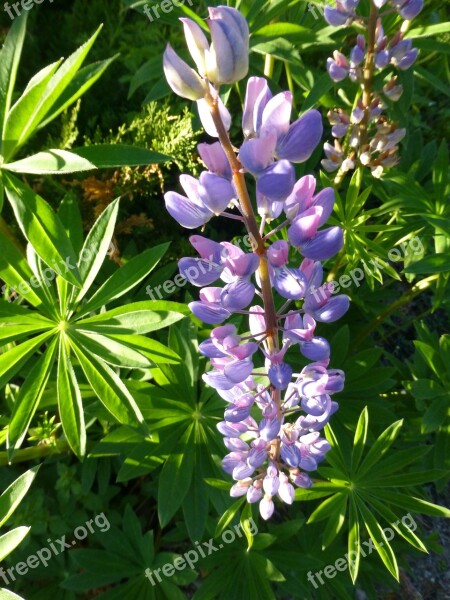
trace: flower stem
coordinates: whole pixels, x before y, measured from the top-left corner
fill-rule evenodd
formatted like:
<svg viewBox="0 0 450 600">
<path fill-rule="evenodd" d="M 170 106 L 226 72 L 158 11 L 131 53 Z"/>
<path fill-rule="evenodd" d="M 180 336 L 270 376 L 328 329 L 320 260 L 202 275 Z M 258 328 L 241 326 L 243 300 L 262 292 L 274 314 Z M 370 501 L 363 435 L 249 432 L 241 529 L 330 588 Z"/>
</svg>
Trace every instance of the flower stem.
<svg viewBox="0 0 450 600">
<path fill-rule="evenodd" d="M 268 346 L 271 351 L 279 349 L 277 330 L 277 317 L 270 279 L 267 251 L 264 240 L 259 229 L 246 184 L 242 165 L 236 155 L 228 134 L 222 121 L 218 106 L 218 100 L 211 96 L 207 97 L 213 121 L 217 131 L 220 142 L 228 159 L 232 172 L 232 178 L 236 190 L 245 224 L 254 245 L 253 251 L 260 257 L 259 274 L 264 306 L 266 326 L 268 335 L 267 340 Z"/>
<path fill-rule="evenodd" d="M 363 90 L 362 100 L 365 113 L 362 121 L 360 130 L 361 134 L 360 144 L 360 148 L 367 144 L 367 137 L 370 115 L 370 107 L 372 100 L 372 89 L 375 65 L 375 53 L 376 31 L 378 16 L 379 12 L 373 0 L 370 0 L 370 13 L 368 25 L 368 36 L 367 51 L 363 74 L 363 82 L 362 86 Z"/>
</svg>

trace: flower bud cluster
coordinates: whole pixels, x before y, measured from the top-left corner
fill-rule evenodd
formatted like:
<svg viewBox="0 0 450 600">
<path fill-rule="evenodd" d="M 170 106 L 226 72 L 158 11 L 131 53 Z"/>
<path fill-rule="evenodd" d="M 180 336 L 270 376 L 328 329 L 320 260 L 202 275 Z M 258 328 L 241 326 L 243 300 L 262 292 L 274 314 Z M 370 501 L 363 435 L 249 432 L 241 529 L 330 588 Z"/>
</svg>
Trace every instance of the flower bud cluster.
<svg viewBox="0 0 450 600">
<path fill-rule="evenodd" d="M 258 502 L 261 516 L 267 520 L 274 512 L 274 496 L 290 505 L 294 499 L 294 486 L 307 487 L 313 484 L 307 473 L 315 470 L 331 446 L 319 433 L 339 406 L 330 397 L 344 387 L 344 372 L 330 369 L 330 347 L 327 339 L 315 335 L 316 323 L 336 321 L 349 309 L 349 298 L 344 295 L 332 296 L 332 285 L 323 283 L 322 262 L 334 256 L 343 246 L 343 232 L 338 226 L 323 228 L 333 209 L 335 191 L 328 187 L 316 193 L 316 179 L 308 174 L 297 181 L 293 164 L 306 161 L 318 145 L 322 135 L 322 121 L 319 111 L 310 110 L 291 124 L 292 96 L 289 91 L 273 95 L 265 79 L 252 77 L 248 81 L 242 123 L 244 140 L 237 152 L 229 142 L 225 152 L 223 132 L 229 129 L 231 117 L 217 96 L 197 98 L 201 120 L 207 132 L 220 141 L 198 145 L 199 153 L 207 168 L 198 179 L 183 174 L 179 179 L 185 193 L 169 192 L 165 194 L 166 209 L 183 226 L 190 229 L 204 226 L 212 217 L 220 215 L 240 220 L 246 224 L 250 235 L 249 218 L 260 217 L 259 240 L 249 253 L 227 241 L 220 243 L 199 235 L 191 236 L 190 241 L 199 257 L 179 260 L 179 270 L 192 284 L 201 288 L 199 298 L 188 305 L 194 315 L 207 324 L 215 325 L 208 339 L 200 344 L 199 351 L 210 360 L 211 368 L 203 376 L 204 381 L 216 390 L 227 404 L 223 421 L 217 424 L 229 452 L 223 460 L 223 468 L 236 482 L 231 489 L 231 496 L 245 496 L 250 504 Z M 191 23 L 186 37 L 201 78 L 210 81 L 215 72 L 207 58 L 207 41 Z M 238 47 L 244 33 L 240 18 L 236 18 L 229 28 L 226 19 L 224 50 Z M 255 209 L 245 210 L 242 197 L 243 172 L 255 180 L 256 196 Z M 243 338 L 232 323 L 224 323 L 235 314 L 248 318 L 248 328 Z M 300 354 L 306 366 L 298 373 L 294 373 L 286 355 Z M 221 37 L 209 22 L 218 60 Z M 265 224 L 281 217 L 283 222 L 264 236 Z M 218 7 L 215 14 L 225 16 L 227 7 Z M 216 85 L 226 79 L 221 74 L 213 80 Z M 301 255 L 302 259 L 290 261 L 290 254 Z M 277 239 L 279 232 L 284 232 L 283 239 Z M 235 71 L 240 76 L 245 68 Z"/>
<path fill-rule="evenodd" d="M 327 5 L 324 12 L 325 19 L 332 26 L 347 25 L 354 21 L 360 22 L 366 29 L 366 34 L 359 34 L 348 58 L 336 49 L 327 62 L 327 69 L 332 81 L 339 82 L 349 77 L 351 81 L 360 85 L 363 91 L 351 114 L 340 109 L 331 110 L 328 115 L 334 139 L 334 145 L 327 143 L 324 148 L 326 157 L 321 163 L 327 172 L 339 171 L 344 173 L 354 168 L 358 162 L 369 167 L 375 177 L 380 177 L 385 169 L 390 168 L 398 162 L 398 144 L 406 132 L 382 114 L 387 107 L 386 99 L 396 103 L 402 95 L 403 89 L 396 74 L 389 74 L 386 82 L 378 89 L 374 89 L 374 77 L 376 73 L 394 69 L 404 71 L 410 68 L 416 60 L 418 55 L 417 49 L 413 48 L 411 39 L 404 39 L 404 26 L 390 39 L 385 34 L 382 22 L 383 15 L 375 14 L 375 19 L 366 20 L 357 14 L 359 0 L 337 0 L 335 6 Z M 423 0 L 370 0 L 375 11 L 391 4 L 391 11 L 397 11 L 402 18 L 409 21 L 416 17 L 423 8 Z M 370 27 L 374 27 L 373 42 L 370 46 Z"/>
</svg>

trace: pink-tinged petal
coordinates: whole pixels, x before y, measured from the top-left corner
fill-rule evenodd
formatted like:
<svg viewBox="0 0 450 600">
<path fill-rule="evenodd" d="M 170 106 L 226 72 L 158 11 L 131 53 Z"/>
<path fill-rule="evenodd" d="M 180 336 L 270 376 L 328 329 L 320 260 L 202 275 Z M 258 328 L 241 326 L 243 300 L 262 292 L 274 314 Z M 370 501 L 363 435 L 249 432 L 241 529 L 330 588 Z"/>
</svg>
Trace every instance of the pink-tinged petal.
<svg viewBox="0 0 450 600">
<path fill-rule="evenodd" d="M 288 197 L 292 190 L 295 182 L 295 171 L 293 165 L 287 160 L 280 160 L 267 167 L 260 176 L 257 182 L 257 191 L 273 201 L 283 201 Z"/>
<path fill-rule="evenodd" d="M 208 339 L 199 344 L 199 352 L 209 358 L 215 359 L 227 357 L 227 354 L 217 347 L 212 340 Z"/>
<path fill-rule="evenodd" d="M 209 105 L 206 100 L 203 98 L 197 101 L 197 105 L 200 119 L 204 129 L 211 137 L 219 137 L 211 115 Z M 231 124 L 231 116 L 228 110 L 225 106 L 219 97 L 218 102 L 219 110 L 223 124 L 228 132 Z"/>
<path fill-rule="evenodd" d="M 197 149 L 199 154 L 209 171 L 221 176 L 231 179 L 231 169 L 228 160 L 220 142 L 215 142 L 211 144 L 205 143 L 198 144 Z"/>
<path fill-rule="evenodd" d="M 200 198 L 200 189 L 201 185 L 198 179 L 186 174 L 182 174 L 179 178 L 180 183 L 187 197 L 194 203 L 200 206 L 204 206 L 204 205 Z"/>
<path fill-rule="evenodd" d="M 303 177 L 296 182 L 292 191 L 286 200 L 284 207 L 285 213 L 288 219 L 292 220 L 299 214 L 310 208 L 312 198 L 316 187 L 316 180 L 311 174 Z"/>
<path fill-rule="evenodd" d="M 225 339 L 236 334 L 236 327 L 232 323 L 227 325 L 220 326 L 213 329 L 210 334 L 211 338 L 218 343 L 222 344 Z"/>
<path fill-rule="evenodd" d="M 261 499 L 263 493 L 261 488 L 257 488 L 253 486 L 248 487 L 247 496 L 247 502 L 251 504 L 257 502 Z"/>
<path fill-rule="evenodd" d="M 215 303 L 220 304 L 220 297 L 222 292 L 222 288 L 218 287 L 206 287 L 201 290 L 199 295 L 201 301 L 211 303 Z"/>
<path fill-rule="evenodd" d="M 222 467 L 225 472 L 231 475 L 235 467 L 242 462 L 246 455 L 242 452 L 231 452 L 225 456 L 222 460 Z"/>
<path fill-rule="evenodd" d="M 343 230 L 337 226 L 319 232 L 311 239 L 301 244 L 300 248 L 301 252 L 306 258 L 310 258 L 314 260 L 322 261 L 332 257 L 342 248 L 344 242 L 343 237 Z"/>
<path fill-rule="evenodd" d="M 193 258 L 182 258 L 178 263 L 180 273 L 193 285 L 200 287 L 207 285 L 209 285 L 217 280 L 220 276 L 222 269 L 221 265 L 216 265 L 208 260 Z"/>
<path fill-rule="evenodd" d="M 210 209 L 214 214 L 218 215 L 225 211 L 232 199 L 236 197 L 236 194 L 234 188 L 230 182 L 225 178 L 206 171 L 200 175 L 200 182 L 201 186 L 199 190 L 200 197 L 206 207 Z"/>
<path fill-rule="evenodd" d="M 282 240 L 277 240 L 268 248 L 267 253 L 268 259 L 270 263 L 273 267 L 279 267 L 284 266 L 288 262 L 289 250 L 289 245 L 286 241 Z"/>
<path fill-rule="evenodd" d="M 277 147 L 277 153 L 278 157 L 292 162 L 299 163 L 306 161 L 311 155 L 319 143 L 323 132 L 322 118 L 320 113 L 316 110 L 310 110 L 291 125 L 287 134 L 279 143 Z"/>
<path fill-rule="evenodd" d="M 242 360 L 251 356 L 258 350 L 258 344 L 254 342 L 249 342 L 238 346 L 229 351 L 231 355 L 240 360 Z"/>
<path fill-rule="evenodd" d="M 222 322 L 232 314 L 229 311 L 215 304 L 202 302 L 200 301 L 190 302 L 188 305 L 192 313 L 199 319 L 205 323 L 210 324 L 217 324 Z"/>
<path fill-rule="evenodd" d="M 288 231 L 288 236 L 290 243 L 296 247 L 299 247 L 307 241 L 312 239 L 316 234 L 322 214 L 322 207 L 312 207 L 308 209 L 295 218 Z"/>
<path fill-rule="evenodd" d="M 221 295 L 221 303 L 224 308 L 231 312 L 242 310 L 248 306 L 253 300 L 255 293 L 255 286 L 247 278 L 237 278 L 237 280 L 225 286 Z"/>
<path fill-rule="evenodd" d="M 349 68 L 340 66 L 331 58 L 327 58 L 327 70 L 330 77 L 334 82 L 339 82 L 344 80 L 348 76 L 349 72 Z"/>
<path fill-rule="evenodd" d="M 262 123 L 259 134 L 262 139 L 274 132 L 275 132 L 278 140 L 285 135 L 286 135 L 289 129 L 292 106 L 292 96 L 291 92 L 283 92 L 273 97 L 267 104 L 263 112 L 262 119 Z"/>
<path fill-rule="evenodd" d="M 175 192 L 167 192 L 164 196 L 166 208 L 170 215 L 182 226 L 189 229 L 193 229 L 201 226 L 208 222 L 213 217 L 213 213 L 206 207 L 195 204 L 187 198 Z"/>
<path fill-rule="evenodd" d="M 335 194 L 333 188 L 329 187 L 324 189 L 317 194 L 312 200 L 312 206 L 320 206 L 322 209 L 322 213 L 320 217 L 318 227 L 322 226 L 328 219 L 332 212 L 335 200 Z"/>
<path fill-rule="evenodd" d="M 230 490 L 230 496 L 233 497 L 240 497 L 247 494 L 248 489 L 250 486 L 252 480 L 249 477 L 248 480 L 246 480 L 240 481 L 232 486 Z"/>
<path fill-rule="evenodd" d="M 170 87 L 177 95 L 190 100 L 198 100 L 204 97 L 206 92 L 206 88 L 199 75 L 184 61 L 179 57 L 170 45 L 167 45 L 163 58 L 163 65 L 165 76 Z"/>
<path fill-rule="evenodd" d="M 249 309 L 250 313 L 249 320 L 249 325 L 250 331 L 252 335 L 256 339 L 265 335 L 266 328 L 265 317 L 264 309 L 260 306 L 253 306 Z"/>
<path fill-rule="evenodd" d="M 259 265 L 260 260 L 258 255 L 254 253 L 247 253 L 239 256 L 227 259 L 226 263 L 231 272 L 233 276 L 237 276 L 248 277 L 254 273 L 257 269 Z"/>
<path fill-rule="evenodd" d="M 247 139 L 241 146 L 239 154 L 239 159 L 245 169 L 254 175 L 258 175 L 264 171 L 273 161 L 276 143 L 277 138 L 275 132 L 273 132 L 264 139 L 257 138 Z"/>
<path fill-rule="evenodd" d="M 202 259 L 205 259 L 215 263 L 215 264 L 220 265 L 221 263 L 221 257 L 222 247 L 219 243 L 199 235 L 194 235 L 189 238 L 190 242 Z"/>
<path fill-rule="evenodd" d="M 314 312 L 314 316 L 317 321 L 322 322 L 333 322 L 339 319 L 346 313 L 349 308 L 349 300 L 348 296 L 344 295 L 340 295 L 330 299 L 325 305 Z"/>
<path fill-rule="evenodd" d="M 262 119 L 262 113 L 267 103 L 271 97 L 271 93 L 268 87 L 267 82 L 264 78 L 252 77 L 248 81 L 244 105 L 244 109 L 242 121 L 242 127 L 245 137 L 258 134 Z"/>
<path fill-rule="evenodd" d="M 259 509 L 261 517 L 265 520 L 268 520 L 273 515 L 274 509 L 274 504 L 270 496 L 264 496 L 260 502 L 259 505 Z"/>
<path fill-rule="evenodd" d="M 311 487 L 312 487 L 313 484 L 311 478 L 305 473 L 298 473 L 298 474 L 294 476 L 293 481 L 296 486 L 299 487 L 307 489 Z"/>
</svg>

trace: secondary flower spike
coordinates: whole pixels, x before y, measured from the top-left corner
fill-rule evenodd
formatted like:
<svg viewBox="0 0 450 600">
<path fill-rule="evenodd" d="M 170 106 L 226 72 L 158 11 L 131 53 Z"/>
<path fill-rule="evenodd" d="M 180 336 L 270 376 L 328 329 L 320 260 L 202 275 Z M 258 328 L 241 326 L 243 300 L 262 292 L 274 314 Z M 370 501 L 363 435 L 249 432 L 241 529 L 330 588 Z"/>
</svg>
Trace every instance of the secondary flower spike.
<svg viewBox="0 0 450 600">
<path fill-rule="evenodd" d="M 211 363 L 203 379 L 225 401 L 224 418 L 217 426 L 228 452 L 222 462 L 223 469 L 234 481 L 229 494 L 234 497 L 244 496 L 249 504 L 258 503 L 261 517 L 268 520 L 277 511 L 277 503 L 293 504 L 296 487 L 309 488 L 313 483 L 310 475 L 324 459 L 331 445 L 319 434 L 339 407 L 332 397 L 344 387 L 344 372 L 330 368 L 330 343 L 315 330 L 341 317 L 349 309 L 349 298 L 344 295 L 333 295 L 333 286 L 324 282 L 322 261 L 332 258 L 342 247 L 344 239 L 342 228 L 325 226 L 333 210 L 335 195 L 333 188 L 317 189 L 316 179 L 309 174 L 296 181 L 293 163 L 302 163 L 309 159 L 320 142 L 323 132 L 321 113 L 312 109 L 291 123 L 292 93 L 285 91 L 274 96 L 264 78 L 252 77 L 248 81 L 242 122 L 243 142 L 239 149 L 229 139 L 231 116 L 211 86 L 205 97 L 198 100 L 200 116 L 206 131 L 220 140 L 211 144 L 201 143 L 197 149 L 207 169 L 197 179 L 185 174 L 179 178 L 186 195 L 168 191 L 165 196 L 167 210 L 181 225 L 189 229 L 204 227 L 214 216 L 228 217 L 246 224 L 249 242 L 247 248 L 229 241 L 219 242 L 195 233 L 189 239 L 199 256 L 181 258 L 178 264 L 181 275 L 192 285 L 200 288 L 199 297 L 188 305 L 195 317 L 212 326 L 209 337 L 200 343 L 199 350 Z M 242 15 L 234 9 L 218 7 L 210 9 L 211 47 L 200 27 L 188 19 L 182 19 L 188 45 L 204 84 L 232 82 L 245 75 L 248 67 L 248 27 Z M 339 11 L 353 15 L 357 2 L 347 1 L 339 3 Z M 246 179 L 253 177 L 256 191 L 253 204 L 246 188 Z M 228 321 L 233 315 L 239 315 L 242 333 Z M 353 59 L 358 61 L 365 48 L 360 39 Z M 350 122 L 338 114 L 336 125 L 349 128 Z M 291 364 L 291 360 L 301 361 L 296 373 Z M 395 143 L 399 135 L 392 135 L 390 143 Z M 278 225 L 267 224 L 278 219 L 282 222 Z"/>
</svg>

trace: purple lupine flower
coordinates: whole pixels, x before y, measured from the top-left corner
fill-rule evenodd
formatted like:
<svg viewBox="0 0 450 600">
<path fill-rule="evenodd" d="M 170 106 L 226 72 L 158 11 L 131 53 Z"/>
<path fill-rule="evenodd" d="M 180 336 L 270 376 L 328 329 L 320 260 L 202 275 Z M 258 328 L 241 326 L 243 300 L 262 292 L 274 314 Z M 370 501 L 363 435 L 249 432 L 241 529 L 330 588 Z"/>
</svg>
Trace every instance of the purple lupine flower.
<svg viewBox="0 0 450 600">
<path fill-rule="evenodd" d="M 343 54 L 336 50 L 333 53 L 333 58 L 327 58 L 327 68 L 329 75 L 334 82 L 339 82 L 345 79 L 348 75 L 350 71 L 350 65 L 347 59 Z"/>
<path fill-rule="evenodd" d="M 249 253 L 229 241 L 216 242 L 200 235 L 191 236 L 190 241 L 199 256 L 180 258 L 178 265 L 184 278 L 200 289 L 199 298 L 189 304 L 192 313 L 207 324 L 214 325 L 209 337 L 199 345 L 199 351 L 209 359 L 212 368 L 202 375 L 205 383 L 215 389 L 226 405 L 224 419 L 217 426 L 228 452 L 222 462 L 223 469 L 235 480 L 229 493 L 234 497 L 245 497 L 249 503 L 258 503 L 262 519 L 269 519 L 275 511 L 275 498 L 287 504 L 294 502 L 294 486 L 307 488 L 313 484 L 306 472 L 315 470 L 331 446 L 319 434 L 339 405 L 330 397 L 343 388 L 344 376 L 341 371 L 329 369 L 330 346 L 326 339 L 315 334 L 317 323 L 334 321 L 349 308 L 347 296 L 332 296 L 332 286 L 323 283 L 323 271 L 320 261 L 332 257 L 343 245 L 343 233 L 339 227 L 323 228 L 333 209 L 334 193 L 332 187 L 316 192 L 316 179 L 308 174 L 296 182 L 293 164 L 308 161 L 321 139 L 323 127 L 320 112 L 311 109 L 291 124 L 292 96 L 288 91 L 273 96 L 265 79 L 253 77 L 248 80 L 242 123 L 244 142 L 237 152 L 242 170 L 229 158 L 234 149 L 223 137 L 230 127 L 232 117 L 218 95 L 218 85 L 223 82 L 231 83 L 243 77 L 248 68 L 248 27 L 238 11 L 225 7 L 210 9 L 211 46 L 199 25 L 188 19 L 182 19 L 188 46 L 199 73 L 194 77 L 186 64 L 181 64 L 167 51 L 174 70 L 167 73 L 179 93 L 187 80 L 189 97 L 196 100 L 201 120 L 206 132 L 222 141 L 198 146 L 199 153 L 207 169 L 197 179 L 184 175 L 179 179 L 186 195 L 169 192 L 164 196 L 168 211 L 183 226 L 190 229 L 203 226 L 215 216 L 228 215 L 227 209 L 237 209 L 256 242 Z M 343 55 L 335 54 L 333 77 L 342 69 L 354 79 L 360 77 L 359 65 L 363 59 L 364 41 L 361 36 L 352 54 L 350 65 Z M 256 184 L 256 206 L 261 219 L 259 233 L 255 214 L 242 199 L 243 170 L 254 177 Z M 358 0 L 339 0 L 334 10 L 328 10 L 330 18 L 347 23 L 354 18 Z M 347 114 L 336 111 L 334 136 L 345 135 L 356 125 Z M 233 314 L 248 316 L 249 334 L 242 338 L 233 324 L 225 323 Z M 394 145 L 401 134 L 395 130 L 381 131 L 376 147 Z M 299 351 L 310 363 L 295 375 L 288 358 Z M 329 151 L 328 162 L 346 164 L 337 142 L 335 148 Z M 280 218 L 283 212 L 288 220 L 264 235 L 265 223 Z M 275 301 L 267 301 L 271 291 L 286 300 L 277 312 Z M 291 247 L 303 254 L 303 260 L 290 261 Z M 287 309 L 293 301 L 301 303 L 301 309 Z M 272 239 L 280 230 L 284 230 L 282 239 Z M 200 80 L 203 96 L 195 88 Z"/>
</svg>

